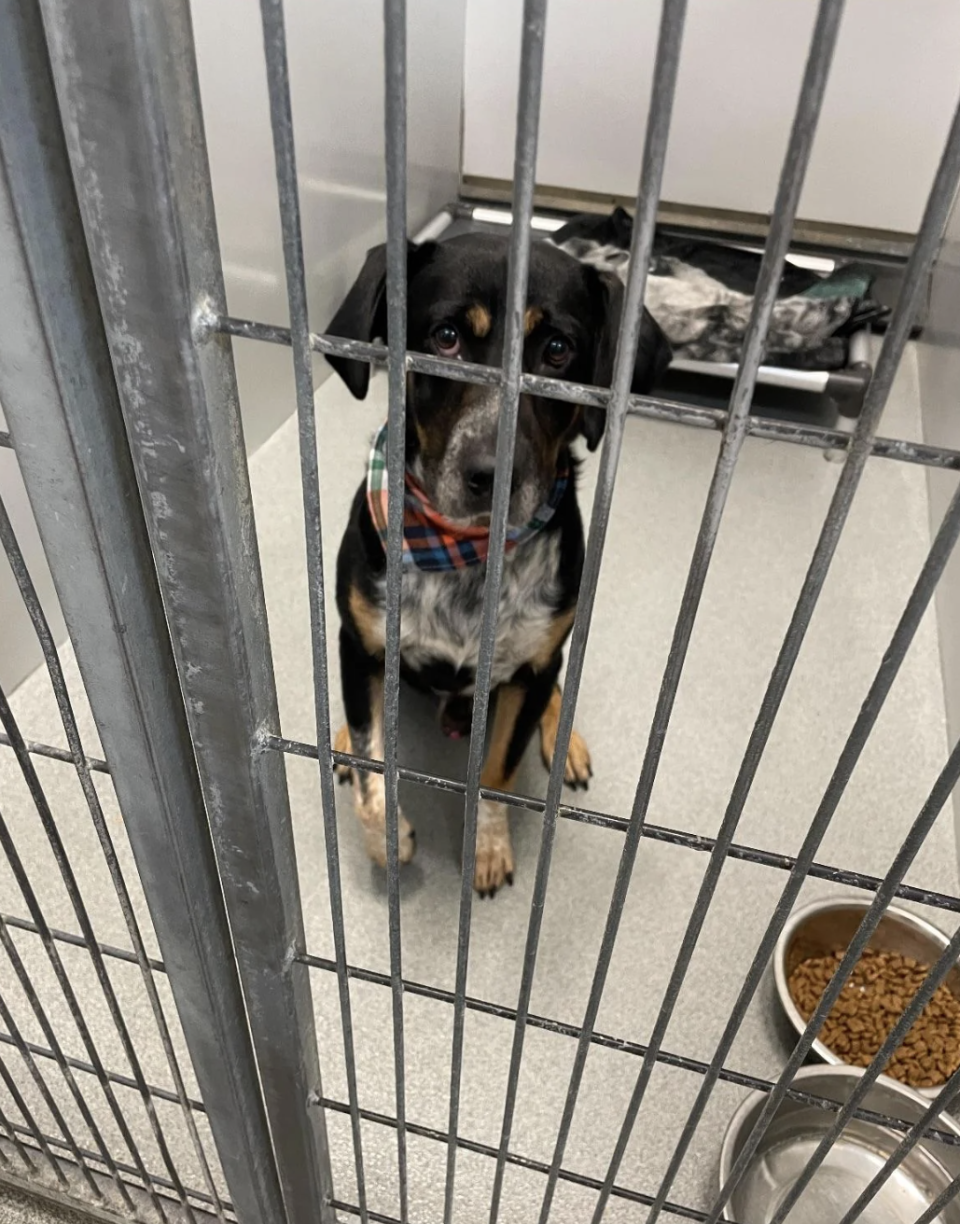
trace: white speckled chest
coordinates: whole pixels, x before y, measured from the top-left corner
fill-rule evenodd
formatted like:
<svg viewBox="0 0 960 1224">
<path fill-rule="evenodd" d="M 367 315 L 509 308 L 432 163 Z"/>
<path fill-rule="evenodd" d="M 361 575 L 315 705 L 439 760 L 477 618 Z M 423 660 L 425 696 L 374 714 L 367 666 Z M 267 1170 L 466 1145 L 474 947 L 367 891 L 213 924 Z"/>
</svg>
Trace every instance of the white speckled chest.
<svg viewBox="0 0 960 1224">
<path fill-rule="evenodd" d="M 453 571 L 434 573 L 409 568 L 402 577 L 401 654 L 405 665 L 416 671 L 436 662 L 448 662 L 456 669 L 477 669 L 483 596 L 487 568 L 484 563 Z M 558 605 L 559 533 L 553 532 L 528 540 L 505 556 L 492 679 L 493 686 L 506 682 L 541 650 Z M 380 603 L 385 599 L 381 588 Z"/>
</svg>

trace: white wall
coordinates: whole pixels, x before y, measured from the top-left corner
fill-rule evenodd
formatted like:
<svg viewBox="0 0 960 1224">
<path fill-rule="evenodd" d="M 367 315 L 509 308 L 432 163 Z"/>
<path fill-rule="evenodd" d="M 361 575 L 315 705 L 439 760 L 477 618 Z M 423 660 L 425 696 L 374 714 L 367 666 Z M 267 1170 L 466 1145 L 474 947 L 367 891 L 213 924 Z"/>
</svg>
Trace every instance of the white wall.
<svg viewBox="0 0 960 1224">
<path fill-rule="evenodd" d="M 928 318 L 918 350 L 918 359 L 924 440 L 932 444 L 960 450 L 960 205 L 955 201 L 933 277 Z M 937 606 L 949 736 L 952 744 L 960 735 L 960 550 L 955 550 L 937 590 Z M 957 473 L 928 469 L 928 481 L 932 530 L 936 530 L 960 479 Z"/>
<path fill-rule="evenodd" d="M 376 0 L 286 0 L 286 10 L 304 238 L 313 328 L 322 330 L 359 268 L 367 248 L 384 237 L 383 6 Z M 284 325 L 288 320 L 258 0 L 195 0 L 192 10 L 202 97 L 229 308 L 236 315 Z M 457 196 L 459 168 L 465 0 L 410 0 L 408 7 L 409 93 L 409 220 L 413 230 Z M 256 449 L 295 408 L 290 350 L 239 340 L 234 344 L 248 450 Z M 13 453 L 0 448 L 0 488 L 56 636 L 61 640 L 66 633 Z M 0 556 L 0 682 L 9 691 L 41 662 L 41 655 L 5 560 Z M 324 360 L 315 362 L 318 381 L 329 372 Z"/>
<path fill-rule="evenodd" d="M 313 330 L 323 330 L 362 264 L 365 252 L 385 236 L 383 7 L 379 0 L 287 0 L 285 7 L 305 253 Z M 235 315 L 286 325 L 288 317 L 258 0 L 193 0 L 192 13 L 217 215 L 230 310 Z M 458 195 L 465 0 L 408 0 L 408 214 L 413 231 Z M 295 409 L 290 352 L 251 342 L 234 343 L 248 446 L 253 450 Z M 328 366 L 318 358 L 316 378 L 326 377 Z"/>
<path fill-rule="evenodd" d="M 848 0 L 820 127 L 800 207 L 803 219 L 915 232 L 960 88 L 960 5 L 954 0 Z M 764 213 L 771 208 L 816 10 L 816 0 L 690 0 L 662 198 L 674 203 Z M 631 196 L 636 192 L 660 6 L 657 0 L 553 0 L 548 16 L 543 104 L 537 179 L 541 185 Z M 522 0 L 468 0 L 465 99 L 464 173 L 511 179 Z"/>
</svg>

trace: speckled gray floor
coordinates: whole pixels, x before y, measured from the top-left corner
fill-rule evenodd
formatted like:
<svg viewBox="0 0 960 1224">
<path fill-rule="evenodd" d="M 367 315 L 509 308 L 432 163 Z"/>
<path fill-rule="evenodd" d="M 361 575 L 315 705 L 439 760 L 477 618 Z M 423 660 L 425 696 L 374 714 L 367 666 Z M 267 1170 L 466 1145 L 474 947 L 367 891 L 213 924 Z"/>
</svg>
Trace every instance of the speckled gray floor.
<svg viewBox="0 0 960 1224">
<path fill-rule="evenodd" d="M 813 450 L 749 440 L 740 459 L 649 812 L 651 822 L 703 834 L 715 832 L 839 470 Z M 576 722 L 593 752 L 595 776 L 586 804 L 627 816 L 717 443 L 717 435 L 633 420 L 629 422 Z M 772 851 L 795 853 L 929 544 L 923 469 L 874 459 L 867 471 L 736 838 Z M 931 614 L 923 626 L 822 848 L 820 861 L 883 874 L 945 757 L 946 742 L 935 623 Z M 253 458 L 252 474 L 284 735 L 314 741 L 307 605 L 295 429 L 291 420 Z M 604 1032 L 639 1042 L 647 1038 L 706 864 L 705 854 L 647 840 L 643 841 L 597 1026 Z M 623 840 L 614 831 L 561 820 L 556 842 L 532 1010 L 575 1024 L 582 1016 Z M 667 1050 L 707 1060 L 786 876 L 779 870 L 731 861 L 726 866 L 666 1039 Z M 401 799 L 418 832 L 418 856 L 402 880 L 403 968 L 410 979 L 453 989 L 462 804 L 456 797 L 405 786 Z M 515 1005 L 540 827 L 535 814 L 514 815 L 516 887 L 474 907 L 468 991 L 505 1005 Z M 371 435 L 385 413 L 384 379 L 377 378 L 367 402 L 358 404 L 331 378 L 318 394 L 325 557 L 329 573 Z M 639 1065 L 630 1053 L 592 1048 L 565 1161 L 570 1169 L 602 1178 Z M 575 1046 L 570 1038 L 529 1030 L 511 1150 L 542 1161 L 551 1156 Z M 351 962 L 381 971 L 388 968 L 385 882 L 364 855 L 347 788 L 338 792 L 348 952 Z M 505 1020 L 467 1012 L 461 1135 L 494 1146 L 498 1142 L 512 1029 Z M 443 1004 L 407 996 L 407 1118 L 441 1130 L 447 1125 L 451 1015 Z M 653 1078 L 621 1171 L 622 1184 L 654 1192 L 700 1081 L 698 1075 L 660 1065 Z M 333 954 L 316 765 L 292 757 L 288 763 L 310 952 Z M 101 939 L 126 943 L 76 787 L 64 765 L 38 765 L 66 829 Z M 366 1108 L 395 1112 L 389 991 L 357 983 L 352 991 L 360 1097 Z M 720 1084 L 672 1193 L 673 1200 L 704 1207 L 713 1189 L 722 1130 L 743 1091 Z M 8 816 L 55 922 L 75 930 L 8 753 L 0 751 L 0 783 Z M 749 1014 L 728 1064 L 761 1076 L 775 1073 L 789 1050 L 767 978 Z M 402 693 L 402 761 L 413 766 L 462 777 L 466 750 L 443 739 L 422 700 Z M 410 1138 L 411 1210 L 413 1224 L 433 1224 L 442 1213 L 445 1148 L 433 1140 Z M 336 982 L 319 970 L 313 975 L 325 1094 L 346 1101 Z M 365 1122 L 363 1136 L 370 1207 L 396 1213 L 395 1132 Z M 945 812 L 908 877 L 911 882 L 955 894 L 959 883 L 952 813 Z M 481 1156 L 460 1152 L 456 1219 L 464 1224 L 486 1217 L 493 1163 Z M 169 1084 L 134 969 L 111 963 L 154 1081 Z M 915 359 L 910 351 L 895 388 L 882 432 L 920 436 Z M 500 1219 L 525 1224 L 536 1219 L 544 1182 L 541 1173 L 509 1168 Z M 35 676 L 16 695 L 26 734 L 62 743 L 47 685 Z M 348 1119 L 328 1117 L 338 1197 L 356 1201 Z M 64 957 L 86 994 L 105 1056 L 125 1065 L 78 951 Z M 30 934 L 16 937 L 61 1023 L 68 1052 L 83 1055 Z M 561 1182 L 551 1220 L 576 1224 L 588 1219 L 594 1193 Z M 193 1184 L 199 1176 L 174 1106 L 161 1111 Z M 547 778 L 536 751 L 529 752 L 518 786 L 541 795 Z M 609 1220 L 643 1219 L 637 1205 L 612 1200 Z M 589 508 L 597 465 L 592 457 L 583 468 L 582 505 Z M 331 660 L 333 720 L 342 710 L 336 658 Z M 803 897 L 850 891 L 811 880 Z M 14 987 L 16 1009 L 31 1037 L 37 1034 Z M 121 1089 L 141 1135 L 143 1110 Z M 0 896 L 15 895 L 0 867 Z"/>
</svg>

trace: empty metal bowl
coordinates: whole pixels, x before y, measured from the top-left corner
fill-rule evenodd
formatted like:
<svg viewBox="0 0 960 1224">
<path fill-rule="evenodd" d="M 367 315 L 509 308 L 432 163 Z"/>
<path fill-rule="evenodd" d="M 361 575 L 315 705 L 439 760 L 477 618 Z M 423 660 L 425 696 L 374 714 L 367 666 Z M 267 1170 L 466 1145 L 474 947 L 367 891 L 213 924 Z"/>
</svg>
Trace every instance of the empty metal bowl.
<svg viewBox="0 0 960 1224">
<path fill-rule="evenodd" d="M 774 971 L 777 993 L 787 1016 L 799 1036 L 807 1025 L 789 993 L 788 980 L 797 965 L 808 958 L 828 954 L 836 948 L 848 946 L 869 906 L 868 902 L 857 897 L 843 900 L 816 901 L 794 912 L 782 932 L 774 954 Z M 891 906 L 885 912 L 867 946 L 871 950 L 880 950 L 910 956 L 923 963 L 931 964 L 937 960 L 948 943 L 947 937 L 935 927 L 910 912 Z M 848 1066 L 841 1057 L 817 1039 L 812 1046 L 814 1054 L 829 1064 Z M 945 980 L 946 987 L 960 1000 L 960 968 L 953 968 Z M 936 1096 L 938 1088 L 915 1090 L 928 1099 Z"/>
<path fill-rule="evenodd" d="M 833 1110 L 788 1099 L 783 1101 L 726 1207 L 722 1218 L 744 1224 L 767 1224 L 797 1179 L 836 1116 Z M 853 1117 L 789 1214 L 789 1224 L 836 1224 L 873 1179 L 902 1140 L 904 1132 Z M 858 1224 L 912 1224 L 960 1172 L 960 1149 L 931 1137 L 921 1140 L 888 1179 L 858 1218 Z M 869 1090 L 860 1108 L 911 1123 L 917 1121 L 928 1105 L 918 1093 L 882 1076 Z M 840 1102 L 845 1101 L 864 1072 L 860 1068 L 809 1066 L 798 1072 L 793 1086 L 801 1091 Z M 751 1095 L 734 1114 L 721 1147 L 719 1186 L 724 1187 L 768 1096 L 759 1091 Z M 960 1199 L 954 1199 L 937 1218 L 936 1224 L 960 1224 Z M 948 1116 L 940 1115 L 935 1128 L 960 1137 L 960 1127 Z"/>
</svg>

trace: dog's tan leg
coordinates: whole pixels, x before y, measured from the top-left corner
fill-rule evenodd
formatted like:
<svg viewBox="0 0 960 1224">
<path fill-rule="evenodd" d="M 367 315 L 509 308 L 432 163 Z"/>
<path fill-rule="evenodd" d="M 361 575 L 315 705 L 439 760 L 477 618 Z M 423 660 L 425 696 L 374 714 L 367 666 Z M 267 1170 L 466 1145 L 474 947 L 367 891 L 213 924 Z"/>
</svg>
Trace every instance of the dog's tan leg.
<svg viewBox="0 0 960 1224">
<path fill-rule="evenodd" d="M 386 807 L 384 778 L 382 774 L 353 768 L 350 772 L 353 781 L 355 809 L 363 828 L 366 848 L 371 859 L 382 867 L 386 867 Z M 383 674 L 376 674 L 369 677 L 370 721 L 366 728 L 345 728 L 352 752 L 356 755 L 379 761 L 384 760 L 383 709 Z M 400 811 L 398 817 L 398 856 L 401 863 L 409 862 L 413 857 L 415 849 L 415 832 Z M 336 737 L 339 742 L 343 732 Z"/>
<path fill-rule="evenodd" d="M 334 751 L 348 755 L 353 755 L 349 726 L 344 723 L 335 734 L 333 745 Z M 349 765 L 341 764 L 335 764 L 335 772 L 338 780 L 342 785 L 352 780 L 353 772 Z"/>
<path fill-rule="evenodd" d="M 503 803 L 481 799 L 478 810 L 474 887 L 481 896 L 492 896 L 505 882 L 512 884 L 514 865 L 507 810 Z M 519 715 L 527 694 L 525 689 L 516 685 L 506 685 L 497 690 L 491 738 L 481 777 L 481 787 L 509 791 L 516 769 L 508 766 L 508 754 Z"/>
<path fill-rule="evenodd" d="M 587 789 L 592 772 L 590 753 L 586 744 L 581 735 L 574 729 L 571 734 L 565 765 L 564 782 L 573 789 L 580 787 Z M 540 720 L 540 737 L 542 758 L 549 771 L 552 764 L 556 742 L 562 695 L 560 685 L 555 685 L 548 704 Z"/>
</svg>

